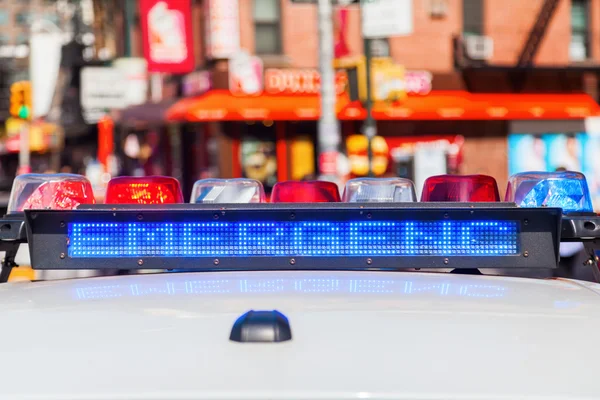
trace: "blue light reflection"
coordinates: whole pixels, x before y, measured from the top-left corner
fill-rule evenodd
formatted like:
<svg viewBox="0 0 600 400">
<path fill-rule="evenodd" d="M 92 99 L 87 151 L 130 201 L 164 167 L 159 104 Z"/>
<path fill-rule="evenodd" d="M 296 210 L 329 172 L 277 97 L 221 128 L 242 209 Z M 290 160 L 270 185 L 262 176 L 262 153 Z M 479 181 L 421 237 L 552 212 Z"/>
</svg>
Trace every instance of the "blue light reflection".
<svg viewBox="0 0 600 400">
<path fill-rule="evenodd" d="M 181 222 L 148 223 L 144 222 L 120 223 L 69 223 L 69 257 L 76 258 L 163 257 L 268 256 L 398 256 L 457 255 L 480 256 L 511 255 L 518 254 L 518 221 L 370 221 L 350 222 L 346 221 L 316 222 L 288 221 L 284 222 L 207 222 L 203 223 Z"/>
<path fill-rule="evenodd" d="M 397 294 L 407 296 L 418 296 L 423 294 L 441 296 L 491 298 L 498 298 L 506 296 L 507 290 L 503 285 L 491 285 L 447 282 L 431 283 L 419 280 L 353 279 L 318 278 L 302 279 L 236 279 L 170 280 L 153 283 L 136 283 L 112 285 L 77 286 L 75 290 L 75 297 L 80 300 L 108 299 L 121 297 L 198 295 L 219 294 L 238 294 L 301 293 L 349 293 L 358 295 L 367 294 Z"/>
</svg>

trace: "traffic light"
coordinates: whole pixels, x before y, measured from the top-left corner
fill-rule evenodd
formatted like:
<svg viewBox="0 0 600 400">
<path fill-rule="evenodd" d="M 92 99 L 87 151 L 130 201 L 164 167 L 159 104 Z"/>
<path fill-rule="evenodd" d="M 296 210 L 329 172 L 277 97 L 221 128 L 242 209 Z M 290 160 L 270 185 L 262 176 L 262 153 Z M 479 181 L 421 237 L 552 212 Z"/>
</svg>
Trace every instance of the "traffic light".
<svg viewBox="0 0 600 400">
<path fill-rule="evenodd" d="M 20 81 L 12 84 L 10 90 L 10 106 L 9 110 L 12 117 L 27 120 L 31 120 L 32 110 L 31 89 L 31 85 L 29 81 Z"/>
</svg>

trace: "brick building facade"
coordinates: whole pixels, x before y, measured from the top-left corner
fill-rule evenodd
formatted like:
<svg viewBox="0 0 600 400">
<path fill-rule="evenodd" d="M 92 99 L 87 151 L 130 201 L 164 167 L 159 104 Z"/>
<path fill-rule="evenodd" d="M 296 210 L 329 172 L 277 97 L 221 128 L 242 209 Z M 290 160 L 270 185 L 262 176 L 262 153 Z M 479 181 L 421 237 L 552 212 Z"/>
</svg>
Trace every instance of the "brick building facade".
<svg viewBox="0 0 600 400">
<path fill-rule="evenodd" d="M 586 93 L 597 101 L 600 52 L 600 0 L 412 0 L 413 35 L 388 39 L 389 57 L 408 70 L 429 71 L 432 75 L 432 91 L 459 91 L 463 93 L 495 94 L 560 93 L 565 94 Z M 551 129 L 561 132 L 578 132 L 583 130 L 586 114 L 574 116 L 546 118 L 537 114 L 516 122 L 508 118 L 446 118 L 419 120 L 414 118 L 378 121 L 379 133 L 385 138 L 419 137 L 460 135 L 464 138 L 459 172 L 488 174 L 497 177 L 502 192 L 509 174 L 507 141 L 511 132 L 541 134 Z M 238 0 L 240 48 L 261 57 L 265 68 L 307 69 L 318 67 L 318 41 L 317 8 L 315 4 L 299 4 L 289 0 Z M 213 71 L 213 89 L 227 89 L 227 60 L 210 60 L 205 57 L 205 5 L 203 0 L 193 0 L 192 10 L 195 52 L 198 68 Z M 240 137 L 254 122 L 231 128 L 229 121 L 217 124 L 207 123 L 203 132 L 218 132 L 219 148 L 231 147 L 235 153 L 230 157 L 223 152 L 220 168 L 221 176 L 236 176 L 245 171 L 235 164 L 242 146 Z M 360 7 L 350 4 L 347 8 L 345 37 L 351 55 L 356 56 L 363 54 L 363 42 L 360 32 Z M 277 136 L 277 159 L 283 153 L 290 155 L 293 139 L 287 133 L 299 129 L 294 121 L 269 126 L 266 135 Z M 347 121 L 342 123 L 344 135 L 360 132 L 361 121 Z M 473 36 L 479 37 L 477 54 L 472 54 Z M 289 164 L 278 178 L 291 178 Z M 302 127 L 304 131 L 316 131 L 316 122 Z M 283 138 L 271 130 L 287 134 Z M 230 129 L 237 130 L 237 134 L 228 134 Z M 285 163 L 294 162 L 286 157 Z"/>
</svg>

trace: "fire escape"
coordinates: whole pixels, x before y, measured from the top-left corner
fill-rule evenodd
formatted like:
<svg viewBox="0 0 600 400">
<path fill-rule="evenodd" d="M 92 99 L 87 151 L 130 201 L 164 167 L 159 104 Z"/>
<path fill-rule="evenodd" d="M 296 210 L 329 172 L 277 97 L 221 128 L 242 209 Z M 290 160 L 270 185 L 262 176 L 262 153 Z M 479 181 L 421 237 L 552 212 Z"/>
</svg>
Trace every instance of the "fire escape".
<svg viewBox="0 0 600 400">
<path fill-rule="evenodd" d="M 509 76 L 510 81 L 514 91 L 518 92 L 522 91 L 524 85 L 528 75 L 528 69 L 533 66 L 534 60 L 546 32 L 549 24 L 560 1 L 561 0 L 544 0 L 534 23 L 528 35 L 518 58 L 515 69 Z"/>
<path fill-rule="evenodd" d="M 474 90 L 475 87 L 479 86 L 477 82 L 484 82 L 489 79 L 489 75 L 485 78 L 480 78 L 486 73 L 481 74 L 477 71 L 489 71 L 494 69 L 498 69 L 506 71 L 508 82 L 513 92 L 521 92 L 528 78 L 532 73 L 534 65 L 534 61 L 552 18 L 561 0 L 544 0 L 526 37 L 516 61 L 514 65 L 490 65 L 484 57 L 474 57 L 467 48 L 467 42 L 464 36 L 455 37 L 453 45 L 454 49 L 454 57 L 455 67 L 462 72 L 463 78 L 466 86 L 468 90 Z"/>
<path fill-rule="evenodd" d="M 544 0 L 544 1 L 533 26 L 521 51 L 517 63 L 517 67 L 527 67 L 532 65 L 547 28 L 560 0 Z"/>
</svg>

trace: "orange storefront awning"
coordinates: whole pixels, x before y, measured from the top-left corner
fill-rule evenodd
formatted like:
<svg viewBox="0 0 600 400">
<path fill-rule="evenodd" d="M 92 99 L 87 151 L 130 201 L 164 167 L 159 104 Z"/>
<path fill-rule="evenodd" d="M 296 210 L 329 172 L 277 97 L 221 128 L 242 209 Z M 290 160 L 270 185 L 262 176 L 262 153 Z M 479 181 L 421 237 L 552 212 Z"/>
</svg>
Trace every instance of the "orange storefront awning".
<svg viewBox="0 0 600 400">
<path fill-rule="evenodd" d="M 376 102 L 373 108 L 373 117 L 377 120 L 527 120 L 536 119 L 545 120 L 578 119 L 600 115 L 600 107 L 588 94 L 515 94 L 471 93 L 464 91 L 433 91 L 426 95 L 420 96 L 409 96 L 404 100 L 392 103 Z M 253 97 L 232 95 L 228 90 L 212 90 L 199 97 L 181 99 L 168 109 L 166 116 L 169 121 L 187 121 L 192 122 L 215 121 L 271 120 L 318 120 L 320 113 L 320 99 L 318 95 L 285 95 L 263 94 Z M 358 101 L 350 102 L 346 94 L 337 98 L 338 117 L 342 120 L 363 120 L 366 116 L 366 111 Z"/>
<path fill-rule="evenodd" d="M 166 113 L 167 119 L 171 121 L 187 121 L 191 122 L 212 121 L 276 120 L 318 120 L 320 113 L 320 97 L 316 95 L 280 95 L 262 94 L 254 97 L 246 96 L 242 97 L 233 95 L 228 90 L 213 90 L 199 97 L 183 99 L 173 105 Z M 349 99 L 346 95 L 338 97 L 337 106 L 339 112 L 349 104 Z"/>
<path fill-rule="evenodd" d="M 543 119 L 549 120 L 568 119 L 580 119 L 591 116 L 600 115 L 600 107 L 588 94 L 516 94 L 472 93 L 461 91 L 434 91 L 424 96 L 409 96 L 404 100 L 393 103 L 382 102 L 374 104 L 373 111 L 373 117 L 377 120 L 520 120 Z M 344 119 L 352 119 L 361 120 L 366 117 L 366 111 L 359 102 L 353 102 L 341 111 L 340 116 Z"/>
</svg>

